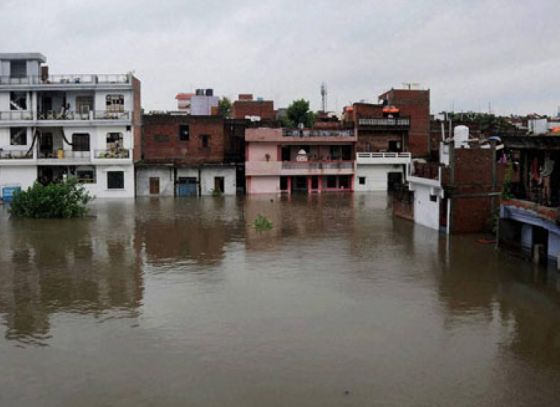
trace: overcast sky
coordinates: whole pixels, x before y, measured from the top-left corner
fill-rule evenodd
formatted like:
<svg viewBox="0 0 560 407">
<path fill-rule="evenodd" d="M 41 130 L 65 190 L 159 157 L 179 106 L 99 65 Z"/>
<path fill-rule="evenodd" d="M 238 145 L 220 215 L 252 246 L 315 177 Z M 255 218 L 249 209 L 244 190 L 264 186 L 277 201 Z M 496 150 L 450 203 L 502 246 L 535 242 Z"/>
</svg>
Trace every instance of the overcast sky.
<svg viewBox="0 0 560 407">
<path fill-rule="evenodd" d="M 273 99 L 276 107 L 286 106 L 292 99 L 302 97 L 310 100 L 314 109 L 320 108 L 320 84 L 324 81 L 328 88 L 328 108 L 337 111 L 352 101 L 375 101 L 381 92 L 404 83 L 419 83 L 420 87 L 431 89 L 431 112 L 454 109 L 488 111 L 490 103 L 493 111 L 500 114 L 537 112 L 555 114 L 560 103 L 560 0 L 486 0 L 365 1 L 163 0 L 0 0 L 0 52 L 41 52 L 47 56 L 51 73 L 118 73 L 133 70 L 143 83 L 143 105 L 147 110 L 176 108 L 174 94 L 199 88 L 213 87 L 216 94 L 233 97 L 242 92 Z"/>
</svg>

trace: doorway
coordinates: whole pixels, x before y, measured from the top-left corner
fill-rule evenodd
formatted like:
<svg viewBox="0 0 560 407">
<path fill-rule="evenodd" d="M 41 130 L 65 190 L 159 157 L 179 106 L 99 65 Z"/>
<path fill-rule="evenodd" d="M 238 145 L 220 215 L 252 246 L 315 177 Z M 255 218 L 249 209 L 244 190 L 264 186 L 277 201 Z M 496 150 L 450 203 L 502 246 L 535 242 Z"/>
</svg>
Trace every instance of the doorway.
<svg viewBox="0 0 560 407">
<path fill-rule="evenodd" d="M 225 188 L 224 177 L 214 177 L 214 190 L 216 193 L 220 193 L 223 194 Z"/>
<path fill-rule="evenodd" d="M 150 177 L 149 180 L 149 187 L 150 195 L 159 195 L 160 191 L 160 181 L 159 177 Z"/>
</svg>

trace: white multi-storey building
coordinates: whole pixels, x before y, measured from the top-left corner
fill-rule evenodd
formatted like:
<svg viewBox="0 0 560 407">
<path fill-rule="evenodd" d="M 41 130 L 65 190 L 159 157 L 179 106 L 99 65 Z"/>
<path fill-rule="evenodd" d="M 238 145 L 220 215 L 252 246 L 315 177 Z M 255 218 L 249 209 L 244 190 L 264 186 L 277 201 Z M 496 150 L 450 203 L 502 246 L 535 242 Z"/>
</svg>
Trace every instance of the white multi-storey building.
<svg viewBox="0 0 560 407">
<path fill-rule="evenodd" d="M 66 176 L 75 176 L 94 195 L 100 198 L 123 197 L 134 197 L 134 160 L 140 159 L 140 81 L 130 73 L 110 75 L 98 74 L 75 74 L 49 75 L 45 57 L 38 53 L 0 53 L 0 188 L 7 186 L 19 186 L 24 190 L 36 181 L 47 183 L 59 180 Z"/>
</svg>

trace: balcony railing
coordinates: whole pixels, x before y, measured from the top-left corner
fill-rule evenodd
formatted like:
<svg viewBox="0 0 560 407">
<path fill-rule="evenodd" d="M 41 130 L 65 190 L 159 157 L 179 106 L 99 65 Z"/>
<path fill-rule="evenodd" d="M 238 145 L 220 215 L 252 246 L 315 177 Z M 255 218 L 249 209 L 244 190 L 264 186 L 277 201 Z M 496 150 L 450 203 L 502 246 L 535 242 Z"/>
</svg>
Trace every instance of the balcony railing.
<svg viewBox="0 0 560 407">
<path fill-rule="evenodd" d="M 1 150 L 0 148 L 0 160 L 18 159 L 33 159 L 33 155 L 31 152 L 25 151 Z"/>
<path fill-rule="evenodd" d="M 130 158 L 130 149 L 118 148 L 120 149 L 116 149 L 94 150 L 94 157 L 97 159 L 126 159 Z"/>
<path fill-rule="evenodd" d="M 108 120 L 130 120 L 130 112 L 126 111 L 121 112 L 103 111 L 82 112 L 66 111 L 67 112 L 59 111 L 38 112 L 38 120 Z"/>
<path fill-rule="evenodd" d="M 14 77 L 6 76 L 0 76 L 0 85 L 33 85 L 37 84 L 46 85 L 75 84 L 126 84 L 130 83 L 130 75 L 126 74 L 64 74 L 60 75 L 51 75 L 47 77 L 37 76 Z"/>
<path fill-rule="evenodd" d="M 358 159 L 384 159 L 388 158 L 395 159 L 395 158 L 410 159 L 412 154 L 408 152 L 360 152 L 356 154 Z"/>
<path fill-rule="evenodd" d="M 354 129 L 336 130 L 307 129 L 292 129 L 282 128 L 282 135 L 286 137 L 350 137 L 354 136 Z"/>
<path fill-rule="evenodd" d="M 306 162 L 294 161 L 282 161 L 282 169 L 291 170 L 317 170 L 340 169 L 353 169 L 353 161 L 310 161 Z"/>
<path fill-rule="evenodd" d="M 60 150 L 54 150 L 50 151 L 38 151 L 38 159 L 57 159 L 55 160 L 76 159 L 86 160 L 90 159 L 90 151 L 82 151 Z"/>
<path fill-rule="evenodd" d="M 363 126 L 379 126 L 396 127 L 400 126 L 403 127 L 410 126 L 410 119 L 406 118 L 359 118 L 358 121 L 358 125 Z"/>
<path fill-rule="evenodd" d="M 37 116 L 39 120 L 89 120 L 89 113 L 82 113 L 70 111 L 63 112 L 61 111 L 46 111 L 44 112 L 39 112 Z"/>
<path fill-rule="evenodd" d="M 33 114 L 31 111 L 23 110 L 12 110 L 10 111 L 0 111 L 0 120 L 7 121 L 30 120 L 34 119 L 33 118 Z"/>
<path fill-rule="evenodd" d="M 130 118 L 130 112 L 128 111 L 123 111 L 119 112 L 115 111 L 95 111 L 94 114 L 94 119 L 97 120 L 129 120 Z"/>
</svg>

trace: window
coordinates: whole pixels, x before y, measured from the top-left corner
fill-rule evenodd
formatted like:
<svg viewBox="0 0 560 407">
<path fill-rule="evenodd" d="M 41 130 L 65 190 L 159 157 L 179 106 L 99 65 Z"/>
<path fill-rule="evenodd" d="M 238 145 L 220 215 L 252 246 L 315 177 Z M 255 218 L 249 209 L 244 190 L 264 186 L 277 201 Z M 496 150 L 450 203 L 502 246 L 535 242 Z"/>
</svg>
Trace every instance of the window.
<svg viewBox="0 0 560 407">
<path fill-rule="evenodd" d="M 189 139 L 189 126 L 187 125 L 180 125 L 179 128 L 179 140 L 182 141 L 188 141 Z"/>
<path fill-rule="evenodd" d="M 27 110 L 27 99 L 26 92 L 10 92 L 10 110 Z"/>
<path fill-rule="evenodd" d="M 124 112 L 124 96 L 122 95 L 107 95 L 106 98 L 106 110 L 110 112 Z"/>
<path fill-rule="evenodd" d="M 94 105 L 93 101 L 93 97 L 89 96 L 77 96 L 76 99 L 76 112 L 80 113 L 81 114 L 88 114 Z"/>
<path fill-rule="evenodd" d="M 90 138 L 89 134 L 85 133 L 74 133 L 72 136 L 72 150 L 75 151 L 89 151 L 90 149 Z"/>
<path fill-rule="evenodd" d="M 208 135 L 201 135 L 202 147 L 203 148 L 208 148 L 209 146 L 209 140 L 210 136 Z"/>
<path fill-rule="evenodd" d="M 107 173 L 107 183 L 108 189 L 124 189 L 124 172 L 122 171 L 110 171 L 108 172 Z"/>
<path fill-rule="evenodd" d="M 10 131 L 10 144 L 13 145 L 27 145 L 27 129 L 25 128 L 11 128 Z"/>
<path fill-rule="evenodd" d="M 95 167 L 91 166 L 81 166 L 76 168 L 76 177 L 79 183 L 88 183 L 92 184 L 96 183 L 96 172 Z"/>
<path fill-rule="evenodd" d="M 24 59 L 23 61 L 18 60 L 16 61 L 11 61 L 10 64 L 10 77 L 13 78 L 25 78 L 27 75 L 27 63 Z"/>
<path fill-rule="evenodd" d="M 365 185 L 366 183 L 366 177 L 358 177 L 359 183 L 361 185 Z"/>
<path fill-rule="evenodd" d="M 117 147 L 122 147 L 123 145 L 123 137 L 122 133 L 108 133 L 106 138 L 107 148 L 108 149 L 114 148 Z"/>
<path fill-rule="evenodd" d="M 430 201 L 435 202 L 437 202 L 437 195 L 430 195 Z"/>
</svg>

